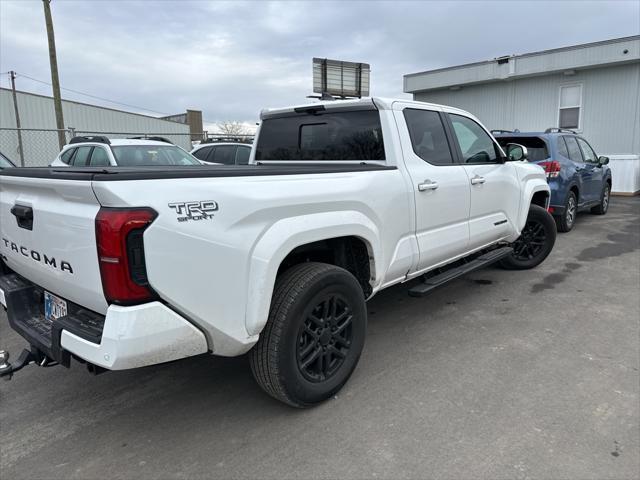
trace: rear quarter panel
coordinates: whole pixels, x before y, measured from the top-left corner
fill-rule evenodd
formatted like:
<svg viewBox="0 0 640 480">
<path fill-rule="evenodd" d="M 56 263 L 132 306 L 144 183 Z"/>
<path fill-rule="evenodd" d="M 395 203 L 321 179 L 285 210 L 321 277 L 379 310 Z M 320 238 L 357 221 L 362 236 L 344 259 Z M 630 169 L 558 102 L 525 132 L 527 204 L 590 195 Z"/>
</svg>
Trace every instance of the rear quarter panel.
<svg viewBox="0 0 640 480">
<path fill-rule="evenodd" d="M 366 241 L 374 264 L 372 284 L 377 289 L 385 278 L 407 273 L 413 260 L 412 254 L 396 255 L 398 244 L 414 236 L 408 188 L 400 170 L 377 171 L 278 176 L 174 179 L 162 180 L 94 182 L 94 191 L 104 206 L 148 206 L 158 211 L 158 217 L 144 233 L 146 263 L 150 283 L 163 299 L 206 331 L 213 352 L 222 355 L 236 355 L 251 347 L 266 321 L 276 274 L 281 260 L 298 245 L 338 236 L 357 235 Z M 169 203 L 214 200 L 219 207 L 211 219 L 179 222 L 175 209 L 168 207 Z"/>
</svg>

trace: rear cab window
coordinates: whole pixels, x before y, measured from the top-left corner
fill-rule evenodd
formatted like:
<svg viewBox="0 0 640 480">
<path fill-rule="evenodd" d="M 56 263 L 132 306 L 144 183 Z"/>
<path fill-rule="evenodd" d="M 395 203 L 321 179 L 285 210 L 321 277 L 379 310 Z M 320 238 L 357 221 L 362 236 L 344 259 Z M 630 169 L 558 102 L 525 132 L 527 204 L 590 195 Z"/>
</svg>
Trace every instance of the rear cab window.
<svg viewBox="0 0 640 480">
<path fill-rule="evenodd" d="M 548 159 L 550 157 L 548 144 L 542 137 L 536 136 L 500 136 L 495 138 L 504 149 L 508 143 L 514 143 L 519 144 L 527 148 L 528 160 L 534 162 Z"/>
<path fill-rule="evenodd" d="M 265 118 L 262 122 L 255 155 L 255 161 L 350 161 L 366 161 L 385 160 L 384 144 L 379 113 L 376 109 L 366 110 L 349 110 L 333 111 L 330 109 L 313 113 L 293 113 L 271 118 Z"/>
</svg>

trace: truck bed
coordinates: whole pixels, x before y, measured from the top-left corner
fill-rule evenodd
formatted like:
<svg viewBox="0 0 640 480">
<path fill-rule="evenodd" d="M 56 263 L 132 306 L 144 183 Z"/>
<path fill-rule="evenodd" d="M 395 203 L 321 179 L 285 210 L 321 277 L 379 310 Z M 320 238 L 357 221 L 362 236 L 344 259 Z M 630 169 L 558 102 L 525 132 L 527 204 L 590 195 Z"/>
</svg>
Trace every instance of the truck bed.
<svg viewBox="0 0 640 480">
<path fill-rule="evenodd" d="M 0 172 L 0 176 L 92 181 L 116 181 L 158 179 L 197 178 L 246 177 L 277 175 L 321 174 L 351 172 L 390 170 L 396 170 L 397 167 L 369 163 L 345 164 L 331 164 L 326 163 L 320 164 L 300 165 L 265 164 L 236 166 L 224 165 L 215 165 L 183 167 L 83 167 L 79 168 L 69 167 L 32 167 L 5 169 Z"/>
</svg>

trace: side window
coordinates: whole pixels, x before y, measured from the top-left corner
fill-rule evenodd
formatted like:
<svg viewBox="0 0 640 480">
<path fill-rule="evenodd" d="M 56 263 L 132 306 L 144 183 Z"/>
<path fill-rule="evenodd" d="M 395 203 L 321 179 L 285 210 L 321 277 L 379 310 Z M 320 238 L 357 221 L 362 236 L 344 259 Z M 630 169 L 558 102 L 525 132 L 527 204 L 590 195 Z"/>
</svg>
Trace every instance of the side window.
<svg viewBox="0 0 640 480">
<path fill-rule="evenodd" d="M 570 158 L 569 155 L 565 141 L 563 136 L 559 136 L 558 138 L 557 136 L 557 145 L 558 153 L 562 156 L 566 158 Z"/>
<path fill-rule="evenodd" d="M 584 161 L 590 163 L 598 163 L 598 158 L 594 151 L 591 147 L 585 140 L 581 138 L 577 138 L 578 143 L 580 146 L 584 157 Z"/>
<path fill-rule="evenodd" d="M 237 149 L 235 163 L 238 165 L 247 165 L 249 160 L 251 149 L 246 147 L 240 146 L 238 146 Z"/>
<path fill-rule="evenodd" d="M 100 147 L 95 147 L 91 155 L 90 166 L 109 166 L 110 164 L 109 157 L 107 152 L 104 148 Z"/>
<path fill-rule="evenodd" d="M 210 156 L 208 160 L 213 162 L 227 165 L 231 165 L 235 164 L 235 155 L 236 145 L 220 145 L 216 147 L 212 160 Z"/>
<path fill-rule="evenodd" d="M 206 161 L 207 155 L 211 152 L 212 148 L 213 147 L 204 147 L 197 150 L 192 155 L 200 160 Z"/>
<path fill-rule="evenodd" d="M 62 154 L 60 158 L 62 162 L 66 164 L 70 164 L 71 158 L 72 160 L 73 155 L 77 149 L 76 148 L 72 148 L 67 150 Z"/>
<path fill-rule="evenodd" d="M 453 114 L 449 114 L 455 133 L 456 138 L 462 154 L 463 163 L 498 163 L 500 157 L 499 150 L 487 132 L 474 121 L 466 117 Z"/>
<path fill-rule="evenodd" d="M 569 158 L 573 161 L 582 163 L 583 161 L 582 155 L 579 147 L 575 137 L 569 136 L 565 136 L 564 138 L 566 142 L 567 147 L 569 154 Z"/>
<path fill-rule="evenodd" d="M 91 150 L 94 147 L 88 146 L 84 146 L 82 147 L 78 147 L 76 153 L 73 158 L 72 163 L 73 166 L 86 166 Z"/>
<path fill-rule="evenodd" d="M 579 128 L 580 122 L 580 116 L 582 96 L 582 85 L 569 85 L 560 87 L 559 116 L 559 122 L 558 124 L 560 128 Z"/>
<path fill-rule="evenodd" d="M 425 161 L 435 165 L 451 165 L 453 162 L 453 157 L 446 136 L 443 123 L 438 112 L 416 109 L 404 108 L 404 114 L 412 144 L 415 154 Z"/>
</svg>

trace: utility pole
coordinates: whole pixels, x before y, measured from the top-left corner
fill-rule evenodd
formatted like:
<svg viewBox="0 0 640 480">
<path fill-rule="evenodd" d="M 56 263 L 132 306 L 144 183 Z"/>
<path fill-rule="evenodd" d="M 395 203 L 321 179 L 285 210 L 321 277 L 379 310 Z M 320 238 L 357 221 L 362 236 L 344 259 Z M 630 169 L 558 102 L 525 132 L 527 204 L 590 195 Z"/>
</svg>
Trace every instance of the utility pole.
<svg viewBox="0 0 640 480">
<path fill-rule="evenodd" d="M 11 81 L 13 101 L 14 104 L 15 118 L 17 130 L 18 146 L 21 167 L 25 166 L 24 162 L 24 158 L 21 126 L 16 92 L 15 83 L 16 71 L 10 71 L 9 73 Z"/>
<path fill-rule="evenodd" d="M 53 92 L 56 121 L 56 127 L 58 130 L 58 137 L 60 150 L 66 143 L 66 139 L 64 129 L 64 124 L 59 81 L 54 33 L 53 24 L 50 7 L 50 0 L 43 0 L 45 18 L 48 40 L 50 64 Z"/>
</svg>

